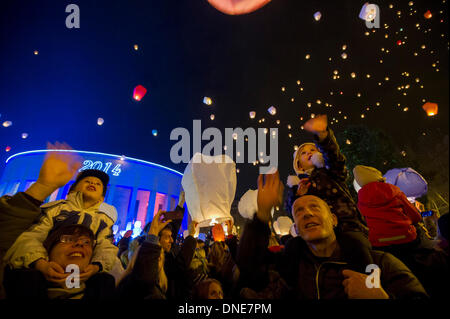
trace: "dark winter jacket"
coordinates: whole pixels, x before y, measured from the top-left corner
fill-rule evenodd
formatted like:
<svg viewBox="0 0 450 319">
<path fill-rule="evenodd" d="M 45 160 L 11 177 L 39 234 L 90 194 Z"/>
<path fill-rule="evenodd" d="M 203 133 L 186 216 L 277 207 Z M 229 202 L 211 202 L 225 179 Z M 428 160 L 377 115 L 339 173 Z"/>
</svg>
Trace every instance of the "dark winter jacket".
<svg viewBox="0 0 450 319">
<path fill-rule="evenodd" d="M 246 226 L 240 242 L 237 261 L 241 274 L 240 287 L 248 287 L 256 291 L 262 291 L 269 283 L 269 271 L 272 265 L 273 269 L 277 271 L 289 286 L 288 296 L 292 298 L 311 299 L 347 299 L 343 284 L 342 269 L 353 269 L 349 265 L 353 264 L 352 255 L 344 255 L 343 250 L 337 249 L 330 258 L 318 258 L 313 255 L 301 237 L 296 237 L 289 240 L 284 251 L 277 253 L 272 253 L 267 249 L 270 233 L 268 225 L 262 222 L 256 216 Z M 381 285 L 390 297 L 396 299 L 406 299 L 428 298 L 427 294 L 421 284 L 409 269 L 400 261 L 390 254 L 373 250 L 368 251 L 372 259 L 372 263 L 378 265 L 381 271 Z M 360 249 L 368 249 L 355 240 L 352 248 L 355 252 Z"/>
<path fill-rule="evenodd" d="M 415 240 L 417 236 L 416 229 L 413 225 L 421 221 L 421 216 L 418 210 L 407 200 L 406 196 L 397 186 L 382 182 L 371 182 L 362 187 L 358 193 L 358 208 L 366 219 L 369 229 L 369 239 L 372 245 L 376 247 L 407 243 Z"/>
<path fill-rule="evenodd" d="M 159 285 L 159 276 L 158 265 L 162 247 L 151 241 L 146 240 L 141 245 L 139 249 L 135 264 L 130 274 L 126 275 L 122 280 L 117 287 L 119 298 L 131 300 L 156 299 L 166 299 L 166 296 Z"/>
<path fill-rule="evenodd" d="M 311 185 L 305 195 L 314 195 L 326 201 L 332 211 L 337 217 L 339 221 L 339 228 L 342 232 L 351 231 L 356 231 L 363 232 L 367 238 L 368 234 L 367 225 L 349 191 L 346 181 L 348 177 L 348 171 L 345 164 L 346 160 L 340 149 L 333 132 L 330 128 L 327 128 L 328 132 L 328 136 L 321 142 L 319 142 L 317 136 L 314 137 L 316 146 L 322 154 L 325 162 L 325 167 L 321 168 L 314 168 L 309 177 Z M 296 195 L 298 185 L 291 187 L 287 187 L 287 196 L 285 204 L 285 209 L 291 213 L 292 204 L 300 196 Z"/>
</svg>

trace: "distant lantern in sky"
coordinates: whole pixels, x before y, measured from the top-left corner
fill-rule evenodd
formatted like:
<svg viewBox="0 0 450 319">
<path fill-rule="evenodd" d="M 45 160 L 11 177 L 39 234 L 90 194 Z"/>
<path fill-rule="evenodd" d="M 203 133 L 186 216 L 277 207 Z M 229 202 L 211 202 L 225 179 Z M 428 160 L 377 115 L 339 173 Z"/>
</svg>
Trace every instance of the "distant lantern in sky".
<svg viewBox="0 0 450 319">
<path fill-rule="evenodd" d="M 322 15 L 320 11 L 319 11 L 315 13 L 314 14 L 314 18 L 317 22 L 318 21 L 321 19 Z"/>
<path fill-rule="evenodd" d="M 232 0 L 208 0 L 209 4 L 215 8 L 223 13 L 230 15 L 238 15 L 247 14 L 257 10 L 267 4 L 271 0 L 238 0 L 240 1 Z"/>
<path fill-rule="evenodd" d="M 3 121 L 3 126 L 6 127 L 8 127 L 12 125 L 12 122 L 10 121 L 5 121 L 4 123 Z"/>
<path fill-rule="evenodd" d="M 306 60 L 310 59 L 310 54 L 307 54 L 305 57 L 305 59 L 308 59 Z"/>
<path fill-rule="evenodd" d="M 252 111 L 248 113 L 250 114 L 249 115 L 251 119 L 255 118 L 256 114 L 256 112 Z"/>
<path fill-rule="evenodd" d="M 36 49 L 34 52 L 34 55 L 38 55 L 39 53 Z"/>
<path fill-rule="evenodd" d="M 427 19 L 430 19 L 432 16 L 432 14 L 430 10 L 428 10 L 424 13 L 424 17 Z"/>
<path fill-rule="evenodd" d="M 423 108 L 426 112 L 428 116 L 433 116 L 437 114 L 438 112 L 438 104 L 430 102 L 426 102 L 423 106 Z"/>
<path fill-rule="evenodd" d="M 203 99 L 203 103 L 207 105 L 211 105 L 212 103 L 212 99 L 209 97 L 204 97 Z"/>
<path fill-rule="evenodd" d="M 362 8 L 360 12 L 359 17 L 361 19 L 369 22 L 375 19 L 377 14 L 377 9 L 375 5 L 373 4 L 365 3 Z"/>
<path fill-rule="evenodd" d="M 141 101 L 141 100 L 145 95 L 147 91 L 147 89 L 141 85 L 139 85 L 135 87 L 133 93 L 133 98 L 137 101 Z"/>
<path fill-rule="evenodd" d="M 352 72 L 351 75 L 352 78 L 355 78 L 356 77 L 356 73 L 354 72 Z"/>
<path fill-rule="evenodd" d="M 102 118 L 98 118 L 97 121 L 97 125 L 101 126 L 102 124 L 103 126 L 104 120 L 103 118 Z"/>
<path fill-rule="evenodd" d="M 345 51 L 347 47 L 347 45 L 343 45 L 342 48 L 343 51 Z"/>
<path fill-rule="evenodd" d="M 138 50 L 138 45 L 136 43 L 134 46 L 134 50 L 138 51 L 136 50 Z"/>
<path fill-rule="evenodd" d="M 347 52 L 346 54 L 345 52 L 341 54 L 341 58 L 343 59 L 347 59 Z"/>
<path fill-rule="evenodd" d="M 215 119 L 215 115 L 213 114 L 211 114 L 210 117 L 211 120 L 214 120 Z"/>
<path fill-rule="evenodd" d="M 6 152 L 9 152 L 11 149 L 10 145 L 9 147 L 8 145 L 5 149 Z"/>
<path fill-rule="evenodd" d="M 271 106 L 268 110 L 268 111 L 271 115 L 275 115 L 276 113 L 276 108 L 273 106 Z"/>
<path fill-rule="evenodd" d="M 159 135 L 158 134 L 158 131 L 155 129 L 152 130 L 152 135 L 155 136 Z"/>
<path fill-rule="evenodd" d="M 28 133 L 22 133 L 21 137 L 23 138 L 21 139 L 26 139 L 28 137 Z"/>
<path fill-rule="evenodd" d="M 398 40 L 397 43 L 398 46 L 402 45 L 402 41 L 400 40 Z"/>
</svg>

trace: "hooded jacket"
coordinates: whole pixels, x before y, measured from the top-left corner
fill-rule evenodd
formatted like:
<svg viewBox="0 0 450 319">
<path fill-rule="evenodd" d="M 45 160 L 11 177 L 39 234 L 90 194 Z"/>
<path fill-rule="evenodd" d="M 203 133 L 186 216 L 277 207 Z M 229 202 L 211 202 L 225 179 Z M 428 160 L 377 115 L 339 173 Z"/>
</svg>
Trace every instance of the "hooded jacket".
<svg viewBox="0 0 450 319">
<path fill-rule="evenodd" d="M 369 240 L 373 246 L 378 247 L 386 246 L 394 244 L 403 244 L 415 240 L 417 236 L 416 229 L 413 225 L 417 223 L 421 220 L 421 216 L 417 209 L 407 200 L 406 195 L 397 186 L 382 182 L 371 182 L 362 187 L 358 193 L 358 208 L 366 219 L 369 229 Z"/>
<path fill-rule="evenodd" d="M 30 264 L 41 258 L 48 260 L 48 254 L 43 244 L 50 231 L 62 226 L 72 224 L 81 224 L 91 229 L 96 237 L 96 245 L 93 252 L 91 263 L 101 263 L 103 271 L 110 271 L 118 259 L 116 257 L 118 249 L 112 242 L 112 226 L 115 221 L 106 213 L 99 210 L 106 206 L 99 203 L 87 209 L 83 209 L 83 196 L 81 192 L 73 192 L 68 195 L 66 199 L 48 203 L 41 206 L 41 215 L 39 221 L 21 234 L 7 252 L 4 258 L 7 263 L 13 268 L 30 267 Z"/>
</svg>

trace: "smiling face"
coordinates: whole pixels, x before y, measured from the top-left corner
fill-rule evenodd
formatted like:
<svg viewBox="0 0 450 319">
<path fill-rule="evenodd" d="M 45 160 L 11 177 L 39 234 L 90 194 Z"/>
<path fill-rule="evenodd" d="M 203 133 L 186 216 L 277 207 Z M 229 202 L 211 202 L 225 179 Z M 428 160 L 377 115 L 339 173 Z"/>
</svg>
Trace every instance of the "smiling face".
<svg viewBox="0 0 450 319">
<path fill-rule="evenodd" d="M 296 165 L 303 170 L 307 170 L 314 167 L 314 165 L 311 160 L 313 154 L 318 153 L 319 151 L 314 144 L 307 144 L 300 149 L 299 149 L 298 153 L 296 157 L 296 161 L 297 161 Z"/>
<path fill-rule="evenodd" d="M 76 186 L 74 190 L 82 192 L 84 199 L 88 201 L 93 201 L 97 202 L 99 201 L 103 201 L 103 185 L 102 181 L 98 178 L 93 176 L 88 176 L 79 181 Z"/>
<path fill-rule="evenodd" d="M 302 238 L 307 242 L 311 242 L 323 240 L 335 236 L 333 228 L 337 223 L 337 217 L 333 214 L 331 212 L 327 204 L 318 197 L 310 195 L 299 197 L 294 203 L 292 209 L 293 218 L 300 236 Z"/>
<path fill-rule="evenodd" d="M 92 256 L 93 250 L 93 240 L 89 237 L 85 235 L 77 236 L 79 235 L 62 235 L 59 242 L 55 245 L 54 245 L 49 254 L 49 260 L 58 263 L 64 270 L 68 264 L 75 264 L 79 266 L 81 272 L 89 265 Z"/>
</svg>

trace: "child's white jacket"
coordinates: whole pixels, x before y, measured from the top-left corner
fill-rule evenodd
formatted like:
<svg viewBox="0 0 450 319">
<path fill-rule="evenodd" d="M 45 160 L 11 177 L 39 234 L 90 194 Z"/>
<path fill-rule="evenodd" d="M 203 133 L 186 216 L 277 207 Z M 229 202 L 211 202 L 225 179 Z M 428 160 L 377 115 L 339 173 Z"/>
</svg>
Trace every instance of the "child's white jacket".
<svg viewBox="0 0 450 319">
<path fill-rule="evenodd" d="M 91 262 L 100 262 L 104 271 L 110 271 L 113 267 L 116 260 L 118 249 L 113 243 L 112 225 L 116 222 L 117 214 L 115 208 L 105 203 L 99 203 L 87 209 L 83 209 L 83 196 L 81 192 L 74 192 L 69 194 L 65 200 L 61 200 L 48 203 L 41 206 L 42 211 L 40 220 L 19 236 L 11 247 L 7 252 L 4 259 L 11 267 L 16 268 L 29 267 L 31 263 L 41 258 L 48 260 L 48 254 L 43 244 L 50 231 L 56 226 L 75 224 L 81 224 L 91 229 L 95 235 L 96 243 Z M 115 216 L 111 211 L 115 212 Z"/>
</svg>

